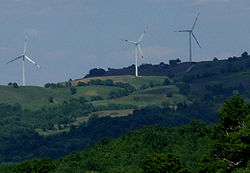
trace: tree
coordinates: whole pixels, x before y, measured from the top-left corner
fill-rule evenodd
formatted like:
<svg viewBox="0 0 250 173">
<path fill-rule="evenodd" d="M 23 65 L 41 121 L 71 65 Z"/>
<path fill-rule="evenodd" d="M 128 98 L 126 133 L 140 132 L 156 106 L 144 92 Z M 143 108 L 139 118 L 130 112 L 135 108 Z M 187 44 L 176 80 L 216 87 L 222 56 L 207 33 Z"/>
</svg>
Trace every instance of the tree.
<svg viewBox="0 0 250 173">
<path fill-rule="evenodd" d="M 54 103 L 54 99 L 51 95 L 48 99 L 49 103 Z"/>
<path fill-rule="evenodd" d="M 51 86 L 51 84 L 49 83 L 47 83 L 43 86 L 46 88 L 50 88 Z"/>
<path fill-rule="evenodd" d="M 77 86 L 84 86 L 89 85 L 84 82 L 79 82 L 78 81 Z"/>
<path fill-rule="evenodd" d="M 214 140 L 211 146 L 211 150 L 209 156 L 205 159 L 203 164 L 202 164 L 199 172 L 226 172 L 230 173 L 236 170 L 241 170 L 242 167 L 244 171 L 249 165 L 250 161 L 250 144 L 249 146 L 250 140 L 250 105 L 245 105 L 243 99 L 235 96 L 225 102 L 220 112 L 220 119 L 218 125 L 214 129 Z"/>
<path fill-rule="evenodd" d="M 34 159 L 32 160 L 27 161 L 17 164 L 18 165 L 14 168 L 14 172 L 17 173 L 48 173 L 53 171 L 57 168 L 56 167 L 55 163 L 53 163 L 53 160 L 49 159 Z"/>
<path fill-rule="evenodd" d="M 147 155 L 142 162 L 142 168 L 144 172 L 145 173 L 178 173 L 183 172 L 180 162 L 178 157 L 172 154 L 155 154 L 153 155 Z"/>
<path fill-rule="evenodd" d="M 171 84 L 170 80 L 167 78 L 166 78 L 163 83 L 163 85 L 165 85 L 166 86 Z"/>
<path fill-rule="evenodd" d="M 184 95 L 187 95 L 189 93 L 190 89 L 190 85 L 186 83 L 184 83 L 180 85 L 179 88 L 179 92 Z"/>
<path fill-rule="evenodd" d="M 169 60 L 169 65 L 176 65 L 182 61 L 178 58 L 178 59 L 173 60 Z"/>
<path fill-rule="evenodd" d="M 219 61 L 217 57 L 213 57 L 215 58 L 213 60 L 214 62 Z"/>
<path fill-rule="evenodd" d="M 70 90 L 71 94 L 74 95 L 77 93 L 77 89 L 73 87 L 71 87 Z"/>
<path fill-rule="evenodd" d="M 95 68 L 90 70 L 88 76 L 87 74 L 88 77 L 97 76 L 103 76 L 104 75 L 106 71 L 103 69 L 101 68 L 97 69 L 99 68 Z"/>
<path fill-rule="evenodd" d="M 13 88 L 18 88 L 19 87 L 17 83 L 14 83 L 12 84 Z"/>
<path fill-rule="evenodd" d="M 230 100 L 226 101 L 221 111 L 220 112 L 220 122 L 219 120 L 220 126 L 225 133 L 226 134 L 228 134 L 230 132 L 232 132 L 242 128 L 243 124 L 243 121 L 246 116 L 247 111 L 246 111 L 244 103 L 244 101 L 242 98 L 234 96 Z"/>
<path fill-rule="evenodd" d="M 241 57 L 244 58 L 248 58 L 248 52 L 244 51 L 246 52 L 242 53 Z"/>
<path fill-rule="evenodd" d="M 81 104 L 83 104 L 87 102 L 87 100 L 83 97 L 79 97 L 79 99 L 78 99 Z"/>
</svg>

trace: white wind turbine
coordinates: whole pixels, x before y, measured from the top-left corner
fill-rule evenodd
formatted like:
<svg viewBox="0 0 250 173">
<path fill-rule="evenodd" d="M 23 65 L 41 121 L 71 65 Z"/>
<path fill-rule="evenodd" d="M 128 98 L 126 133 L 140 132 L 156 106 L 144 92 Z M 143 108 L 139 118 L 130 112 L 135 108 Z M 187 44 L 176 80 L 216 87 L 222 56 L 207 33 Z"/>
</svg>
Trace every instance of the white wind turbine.
<svg viewBox="0 0 250 173">
<path fill-rule="evenodd" d="M 146 30 L 144 30 L 144 31 L 140 37 L 139 37 L 138 41 L 125 40 L 121 40 L 135 45 L 135 75 L 137 78 L 138 74 L 138 49 L 140 53 L 142 58 L 143 58 L 143 55 L 142 50 L 140 44 L 142 40 L 143 39 L 146 32 Z"/>
<path fill-rule="evenodd" d="M 6 63 L 8 64 L 19 59 L 22 59 L 22 63 L 23 77 L 23 86 L 25 86 L 25 60 L 27 60 L 38 67 L 39 68 L 41 67 L 34 61 L 29 57 L 26 55 L 27 41 L 27 35 L 25 38 L 24 46 L 24 50 L 22 55 Z"/>
<path fill-rule="evenodd" d="M 194 29 L 197 21 L 200 14 L 201 13 L 198 13 L 194 23 L 191 29 L 192 30 L 184 30 L 174 31 L 177 32 L 185 32 L 189 33 L 189 61 L 192 62 L 192 37 L 194 38 L 198 46 L 201 48 L 201 46 L 198 41 L 193 32 Z"/>
</svg>

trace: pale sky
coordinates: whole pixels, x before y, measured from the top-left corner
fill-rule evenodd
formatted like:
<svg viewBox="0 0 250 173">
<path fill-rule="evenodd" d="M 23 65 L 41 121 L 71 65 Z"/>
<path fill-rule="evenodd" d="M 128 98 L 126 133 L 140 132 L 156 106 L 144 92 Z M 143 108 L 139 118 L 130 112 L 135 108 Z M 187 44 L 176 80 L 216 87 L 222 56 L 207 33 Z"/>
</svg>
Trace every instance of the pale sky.
<svg viewBox="0 0 250 173">
<path fill-rule="evenodd" d="M 10 64 L 6 65 L 9 60 L 13 59 L 22 54 L 25 33 L 28 33 L 28 40 L 27 55 L 33 58 L 42 68 L 38 69 L 27 61 L 26 64 L 26 81 L 27 85 L 38 85 L 42 86 L 48 82 L 59 82 L 68 80 L 70 78 L 74 79 L 84 77 L 91 68 L 119 68 L 128 66 L 134 63 L 134 46 L 121 42 L 120 39 L 124 39 L 137 40 L 145 28 L 149 27 L 142 43 L 144 55 L 145 59 L 139 59 L 139 64 L 146 63 L 158 64 L 162 61 L 168 63 L 169 60 L 179 58 L 183 61 L 188 61 L 188 33 L 175 33 L 174 30 L 190 29 L 198 12 L 201 13 L 194 32 L 202 46 L 201 50 L 193 41 L 193 61 L 212 60 L 215 56 L 221 59 L 231 56 L 239 56 L 242 52 L 246 51 L 250 52 L 250 0 L 39 0 L 0 0 L 0 56 L 1 60 L 0 67 L 0 85 L 6 85 L 10 82 L 16 82 L 21 85 L 22 81 L 22 66 L 21 61 L 16 61 Z"/>
</svg>

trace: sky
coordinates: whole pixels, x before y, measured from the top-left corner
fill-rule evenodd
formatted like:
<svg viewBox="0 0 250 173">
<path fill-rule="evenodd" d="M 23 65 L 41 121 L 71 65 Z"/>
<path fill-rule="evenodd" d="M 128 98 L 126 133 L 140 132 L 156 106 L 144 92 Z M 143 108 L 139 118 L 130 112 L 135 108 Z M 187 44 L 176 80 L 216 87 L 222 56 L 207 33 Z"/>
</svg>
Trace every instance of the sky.
<svg viewBox="0 0 250 173">
<path fill-rule="evenodd" d="M 1 60 L 0 65 L 0 85 L 6 85 L 10 82 L 17 82 L 20 86 L 22 83 L 22 62 L 19 60 L 9 64 L 6 63 L 22 54 L 25 35 L 28 35 L 27 55 L 37 62 L 41 67 L 40 69 L 28 62 L 25 62 L 26 74 L 26 85 L 44 86 L 45 83 L 51 82 L 55 83 L 84 77 L 92 68 L 120 68 L 134 64 L 134 46 L 127 43 L 122 42 L 121 39 L 137 40 L 146 28 L 148 29 L 142 42 L 142 47 L 144 55 L 143 59 L 139 58 L 139 64 L 149 63 L 154 64 L 158 64 L 162 62 L 168 63 L 170 59 L 175 59 L 179 58 L 183 62 L 188 60 L 189 53 L 187 33 L 176 33 L 175 30 L 190 29 L 194 21 L 197 14 L 200 13 L 194 32 L 202 47 L 201 50 L 193 41 L 193 61 L 201 61 L 212 60 L 215 56 L 222 60 L 231 56 L 239 56 L 245 51 L 250 51 L 250 0 L 39 0 L 0 0 L 0 56 Z"/>
</svg>

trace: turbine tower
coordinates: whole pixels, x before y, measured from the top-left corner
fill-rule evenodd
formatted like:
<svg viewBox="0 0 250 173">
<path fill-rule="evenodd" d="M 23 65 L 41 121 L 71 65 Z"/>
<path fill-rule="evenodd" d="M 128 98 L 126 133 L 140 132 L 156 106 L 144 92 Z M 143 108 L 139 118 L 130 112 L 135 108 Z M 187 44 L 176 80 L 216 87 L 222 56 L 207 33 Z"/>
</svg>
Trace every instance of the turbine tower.
<svg viewBox="0 0 250 173">
<path fill-rule="evenodd" d="M 140 52 L 142 59 L 143 57 L 143 55 L 142 50 L 140 44 L 142 40 L 143 39 L 146 32 L 146 30 L 144 30 L 144 31 L 141 35 L 137 41 L 125 40 L 122 39 L 122 41 L 124 41 L 132 44 L 135 45 L 135 76 L 138 77 L 138 51 Z"/>
<path fill-rule="evenodd" d="M 25 36 L 24 49 L 23 54 L 20 56 L 6 63 L 8 64 L 19 59 L 22 59 L 22 69 L 23 75 L 22 73 L 23 77 L 23 86 L 25 86 L 25 60 L 27 60 L 32 63 L 32 64 L 37 66 L 39 68 L 41 67 L 34 61 L 29 57 L 26 55 L 27 43 L 27 36 Z"/>
<path fill-rule="evenodd" d="M 185 32 L 189 33 L 189 61 L 192 62 L 192 37 L 193 37 L 199 47 L 201 48 L 201 46 L 198 41 L 196 37 L 193 32 L 194 29 L 197 22 L 198 18 L 200 14 L 201 13 L 198 13 L 194 23 L 191 29 L 189 30 L 184 30 L 174 31 L 177 32 Z"/>
</svg>

